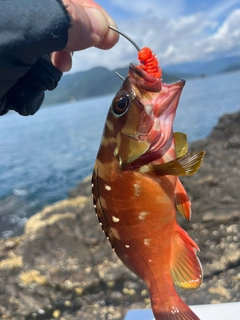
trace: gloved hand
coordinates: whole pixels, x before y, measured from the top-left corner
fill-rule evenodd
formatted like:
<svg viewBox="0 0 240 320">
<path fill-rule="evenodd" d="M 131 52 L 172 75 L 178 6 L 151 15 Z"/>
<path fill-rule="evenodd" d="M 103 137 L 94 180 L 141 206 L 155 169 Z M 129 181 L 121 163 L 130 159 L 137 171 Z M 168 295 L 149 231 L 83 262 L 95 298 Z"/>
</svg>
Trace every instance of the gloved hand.
<svg viewBox="0 0 240 320">
<path fill-rule="evenodd" d="M 53 66 L 49 55 L 44 55 L 33 65 L 29 72 L 28 72 L 20 79 L 17 82 L 7 93 L 0 101 L 0 114 L 2 115 L 8 112 L 8 110 L 14 110 L 20 114 L 24 116 L 33 115 L 40 107 L 43 101 L 44 97 L 44 91 L 49 90 L 55 89 L 58 83 L 61 78 L 62 74 L 57 68 Z"/>
</svg>

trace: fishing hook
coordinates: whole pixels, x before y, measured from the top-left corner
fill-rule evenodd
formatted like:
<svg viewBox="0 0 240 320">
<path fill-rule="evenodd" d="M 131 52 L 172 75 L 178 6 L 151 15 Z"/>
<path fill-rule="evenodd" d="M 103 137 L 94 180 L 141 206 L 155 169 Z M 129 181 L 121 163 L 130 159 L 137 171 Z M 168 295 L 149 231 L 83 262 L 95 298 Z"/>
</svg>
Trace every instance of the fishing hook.
<svg viewBox="0 0 240 320">
<path fill-rule="evenodd" d="M 109 25 L 108 28 L 118 33 L 124 37 L 131 43 L 133 44 L 133 46 L 138 50 L 136 51 L 140 51 L 141 50 L 139 46 L 129 37 L 124 33 L 117 29 Z"/>
<path fill-rule="evenodd" d="M 125 79 L 125 78 L 116 71 L 115 72 L 124 83 Z"/>
</svg>

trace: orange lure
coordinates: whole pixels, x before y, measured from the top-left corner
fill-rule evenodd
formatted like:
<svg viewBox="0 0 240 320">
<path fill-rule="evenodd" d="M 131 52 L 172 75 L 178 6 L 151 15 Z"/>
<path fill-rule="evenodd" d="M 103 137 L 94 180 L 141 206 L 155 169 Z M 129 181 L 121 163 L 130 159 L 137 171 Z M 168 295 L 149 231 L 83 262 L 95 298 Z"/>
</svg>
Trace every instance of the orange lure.
<svg viewBox="0 0 240 320">
<path fill-rule="evenodd" d="M 156 320 L 177 319 L 199 319 L 177 294 L 173 284 L 186 289 L 195 289 L 199 287 L 202 281 L 202 269 L 196 254 L 198 246 L 176 222 L 176 209 L 189 220 L 191 215 L 190 202 L 178 176 L 186 176 L 194 174 L 199 168 L 205 152 L 195 152 L 187 154 L 187 146 L 186 135 L 182 133 L 173 133 L 172 126 L 179 100 L 185 81 L 181 80 L 176 83 L 168 85 L 161 82 L 161 70 L 157 62 L 156 58 L 148 47 L 139 51 L 140 66 L 130 65 L 128 76 L 113 100 L 107 117 L 102 139 L 94 167 L 92 185 L 94 204 L 100 223 L 117 255 L 128 268 L 146 282 L 150 293 L 153 312 Z"/>
</svg>

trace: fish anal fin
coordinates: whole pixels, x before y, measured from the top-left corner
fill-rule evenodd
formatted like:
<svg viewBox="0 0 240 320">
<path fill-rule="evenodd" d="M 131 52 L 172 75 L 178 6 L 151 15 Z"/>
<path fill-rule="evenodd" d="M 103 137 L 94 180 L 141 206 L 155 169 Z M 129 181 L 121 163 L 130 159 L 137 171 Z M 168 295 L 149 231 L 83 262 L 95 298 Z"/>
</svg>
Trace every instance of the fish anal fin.
<svg viewBox="0 0 240 320">
<path fill-rule="evenodd" d="M 174 132 L 175 149 L 177 158 L 184 156 L 187 153 L 188 149 L 187 135 L 181 132 Z"/>
<path fill-rule="evenodd" d="M 180 226 L 176 225 L 176 229 L 173 236 L 172 241 L 171 267 L 171 273 L 174 284 L 182 288 L 187 289 L 196 289 L 201 285 L 202 281 L 202 268 L 199 260 L 196 255 L 196 250 L 199 250 L 198 246 Z"/>
<path fill-rule="evenodd" d="M 190 221 L 191 217 L 191 203 L 188 197 L 187 193 L 178 177 L 176 180 L 175 195 L 175 203 L 177 211 L 185 218 L 189 221 Z"/>
</svg>

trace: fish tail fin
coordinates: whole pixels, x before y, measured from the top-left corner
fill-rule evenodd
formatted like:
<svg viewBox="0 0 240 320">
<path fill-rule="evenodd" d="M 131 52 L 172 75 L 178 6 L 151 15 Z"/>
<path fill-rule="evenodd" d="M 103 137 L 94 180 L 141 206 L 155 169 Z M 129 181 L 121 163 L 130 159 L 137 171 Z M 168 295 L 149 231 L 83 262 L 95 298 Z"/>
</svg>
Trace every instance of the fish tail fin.
<svg viewBox="0 0 240 320">
<path fill-rule="evenodd" d="M 188 306 L 178 295 L 173 286 L 172 285 L 171 295 L 170 295 L 164 299 L 163 297 L 158 300 L 159 299 L 154 299 L 154 295 L 151 294 L 152 308 L 154 314 L 155 320 L 200 320 L 199 318 Z"/>
</svg>

